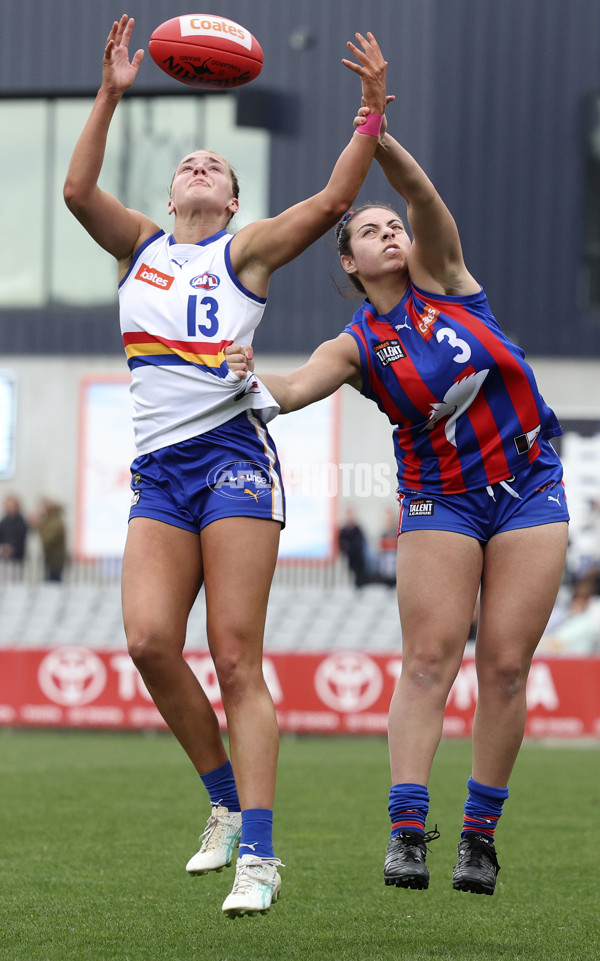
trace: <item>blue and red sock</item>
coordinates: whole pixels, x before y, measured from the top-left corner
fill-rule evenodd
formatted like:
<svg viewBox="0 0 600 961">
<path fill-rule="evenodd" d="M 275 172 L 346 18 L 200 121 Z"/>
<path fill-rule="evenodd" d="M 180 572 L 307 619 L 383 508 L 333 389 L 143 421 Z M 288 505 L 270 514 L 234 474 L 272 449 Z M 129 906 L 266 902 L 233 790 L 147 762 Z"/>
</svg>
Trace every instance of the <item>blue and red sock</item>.
<svg viewBox="0 0 600 961">
<path fill-rule="evenodd" d="M 391 821 L 391 837 L 395 837 L 404 832 L 412 832 L 421 835 L 425 835 L 425 823 L 429 807 L 429 792 L 425 785 L 410 783 L 401 783 L 392 786 L 390 790 L 388 808 Z"/>
<path fill-rule="evenodd" d="M 504 802 L 509 796 L 508 787 L 498 788 L 482 784 L 470 777 L 467 782 L 468 796 L 464 806 L 464 816 L 461 837 L 468 833 L 476 833 L 488 838 L 493 842 L 498 821 L 501 815 Z"/>
</svg>

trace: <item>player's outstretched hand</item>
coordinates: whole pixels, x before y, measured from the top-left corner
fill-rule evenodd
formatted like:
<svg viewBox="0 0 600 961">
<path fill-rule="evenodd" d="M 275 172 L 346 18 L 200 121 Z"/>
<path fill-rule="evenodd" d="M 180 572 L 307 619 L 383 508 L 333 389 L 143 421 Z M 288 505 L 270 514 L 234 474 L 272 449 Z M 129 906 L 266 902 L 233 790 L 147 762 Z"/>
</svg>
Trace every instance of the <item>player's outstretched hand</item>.
<svg viewBox="0 0 600 961">
<path fill-rule="evenodd" d="M 115 96 L 120 96 L 133 84 L 144 55 L 144 49 L 137 50 L 130 62 L 129 57 L 129 44 L 135 20 L 124 14 L 119 21 L 115 21 L 108 36 L 103 59 L 103 85 L 108 92 Z"/>
<path fill-rule="evenodd" d="M 362 95 L 364 103 L 373 113 L 384 114 L 387 100 L 386 95 L 386 73 L 387 63 L 384 59 L 378 44 L 373 34 L 369 31 L 366 37 L 359 33 L 354 34 L 361 47 L 350 41 L 347 44 L 349 50 L 355 56 L 358 63 L 344 58 L 341 63 L 361 77 Z"/>
<path fill-rule="evenodd" d="M 244 378 L 248 372 L 253 372 L 254 368 L 253 354 L 253 350 L 251 346 L 241 346 L 236 344 L 232 344 L 225 348 L 225 359 L 230 371 L 234 373 L 240 380 Z"/>
</svg>

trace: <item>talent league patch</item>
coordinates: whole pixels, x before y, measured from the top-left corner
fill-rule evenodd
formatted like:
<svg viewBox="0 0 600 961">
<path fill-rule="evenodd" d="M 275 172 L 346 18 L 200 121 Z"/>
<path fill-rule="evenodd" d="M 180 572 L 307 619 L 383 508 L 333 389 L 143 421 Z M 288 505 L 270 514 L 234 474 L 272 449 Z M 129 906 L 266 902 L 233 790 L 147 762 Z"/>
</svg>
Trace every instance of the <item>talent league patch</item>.
<svg viewBox="0 0 600 961">
<path fill-rule="evenodd" d="M 416 499 L 411 501 L 408 511 L 408 517 L 431 517 L 434 513 L 434 501 L 429 499 Z"/>
<path fill-rule="evenodd" d="M 387 340 L 373 346 L 373 349 L 378 359 L 384 367 L 406 356 L 398 340 Z"/>
</svg>

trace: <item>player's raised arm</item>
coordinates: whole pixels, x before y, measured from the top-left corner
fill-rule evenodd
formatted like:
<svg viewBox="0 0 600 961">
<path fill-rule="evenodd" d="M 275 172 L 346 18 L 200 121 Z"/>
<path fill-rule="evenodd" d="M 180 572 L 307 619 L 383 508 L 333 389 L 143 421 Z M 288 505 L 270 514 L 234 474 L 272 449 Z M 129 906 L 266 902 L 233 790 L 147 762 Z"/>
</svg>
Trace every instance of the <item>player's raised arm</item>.
<svg viewBox="0 0 600 961">
<path fill-rule="evenodd" d="M 334 225 L 352 204 L 367 174 L 375 152 L 379 130 L 378 122 L 374 121 L 370 128 L 356 131 L 338 159 L 326 186 L 315 195 L 287 209 L 274 218 L 257 222 L 240 230 L 231 245 L 232 264 L 240 277 L 254 293 L 264 294 L 272 272 L 299 254 Z M 359 63 L 343 60 L 361 79 L 363 101 L 367 103 L 372 114 L 380 117 L 384 114 L 386 103 L 386 63 L 374 36 L 369 32 L 366 37 L 356 34 L 361 46 L 357 56 Z M 349 45 L 356 52 L 360 48 Z"/>
<path fill-rule="evenodd" d="M 432 182 L 409 152 L 386 131 L 381 138 L 375 155 L 390 184 L 406 200 L 408 220 L 414 240 L 410 256 L 410 275 L 415 285 L 430 290 L 440 286 L 442 292 L 449 294 L 465 294 L 478 292 L 480 286 L 469 273 L 465 265 L 458 230 L 454 219 Z"/>
<path fill-rule="evenodd" d="M 96 242 L 120 260 L 130 257 L 142 233 L 151 234 L 156 227 L 152 222 L 137 211 L 129 210 L 116 198 L 99 187 L 98 182 L 103 163 L 109 127 L 116 108 L 125 92 L 133 83 L 144 54 L 144 50 L 138 50 L 130 61 L 128 47 L 134 23 L 133 19 L 124 15 L 114 23 L 108 36 L 104 53 L 102 83 L 97 95 L 90 115 L 74 149 L 64 187 L 64 196 L 66 204 Z"/>
</svg>

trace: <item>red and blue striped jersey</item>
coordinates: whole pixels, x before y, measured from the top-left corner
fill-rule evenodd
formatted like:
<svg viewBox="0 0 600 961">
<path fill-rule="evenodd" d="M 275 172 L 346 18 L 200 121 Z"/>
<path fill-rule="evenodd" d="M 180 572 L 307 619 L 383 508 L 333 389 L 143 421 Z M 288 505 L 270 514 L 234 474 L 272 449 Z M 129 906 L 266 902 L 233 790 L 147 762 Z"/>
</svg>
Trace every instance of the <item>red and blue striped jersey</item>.
<svg viewBox="0 0 600 961">
<path fill-rule="evenodd" d="M 428 293 L 411 284 L 405 296 L 387 315 L 379 315 L 367 299 L 344 330 L 358 343 L 362 373 L 362 394 L 374 401 L 395 427 L 393 437 L 400 487 L 437 493 L 457 493 L 488 486 L 513 476 L 539 456 L 540 445 L 563 432 L 553 411 L 544 403 L 531 368 L 525 361 L 523 351 L 506 337 L 492 314 L 484 291 L 468 296 L 450 296 Z"/>
</svg>

